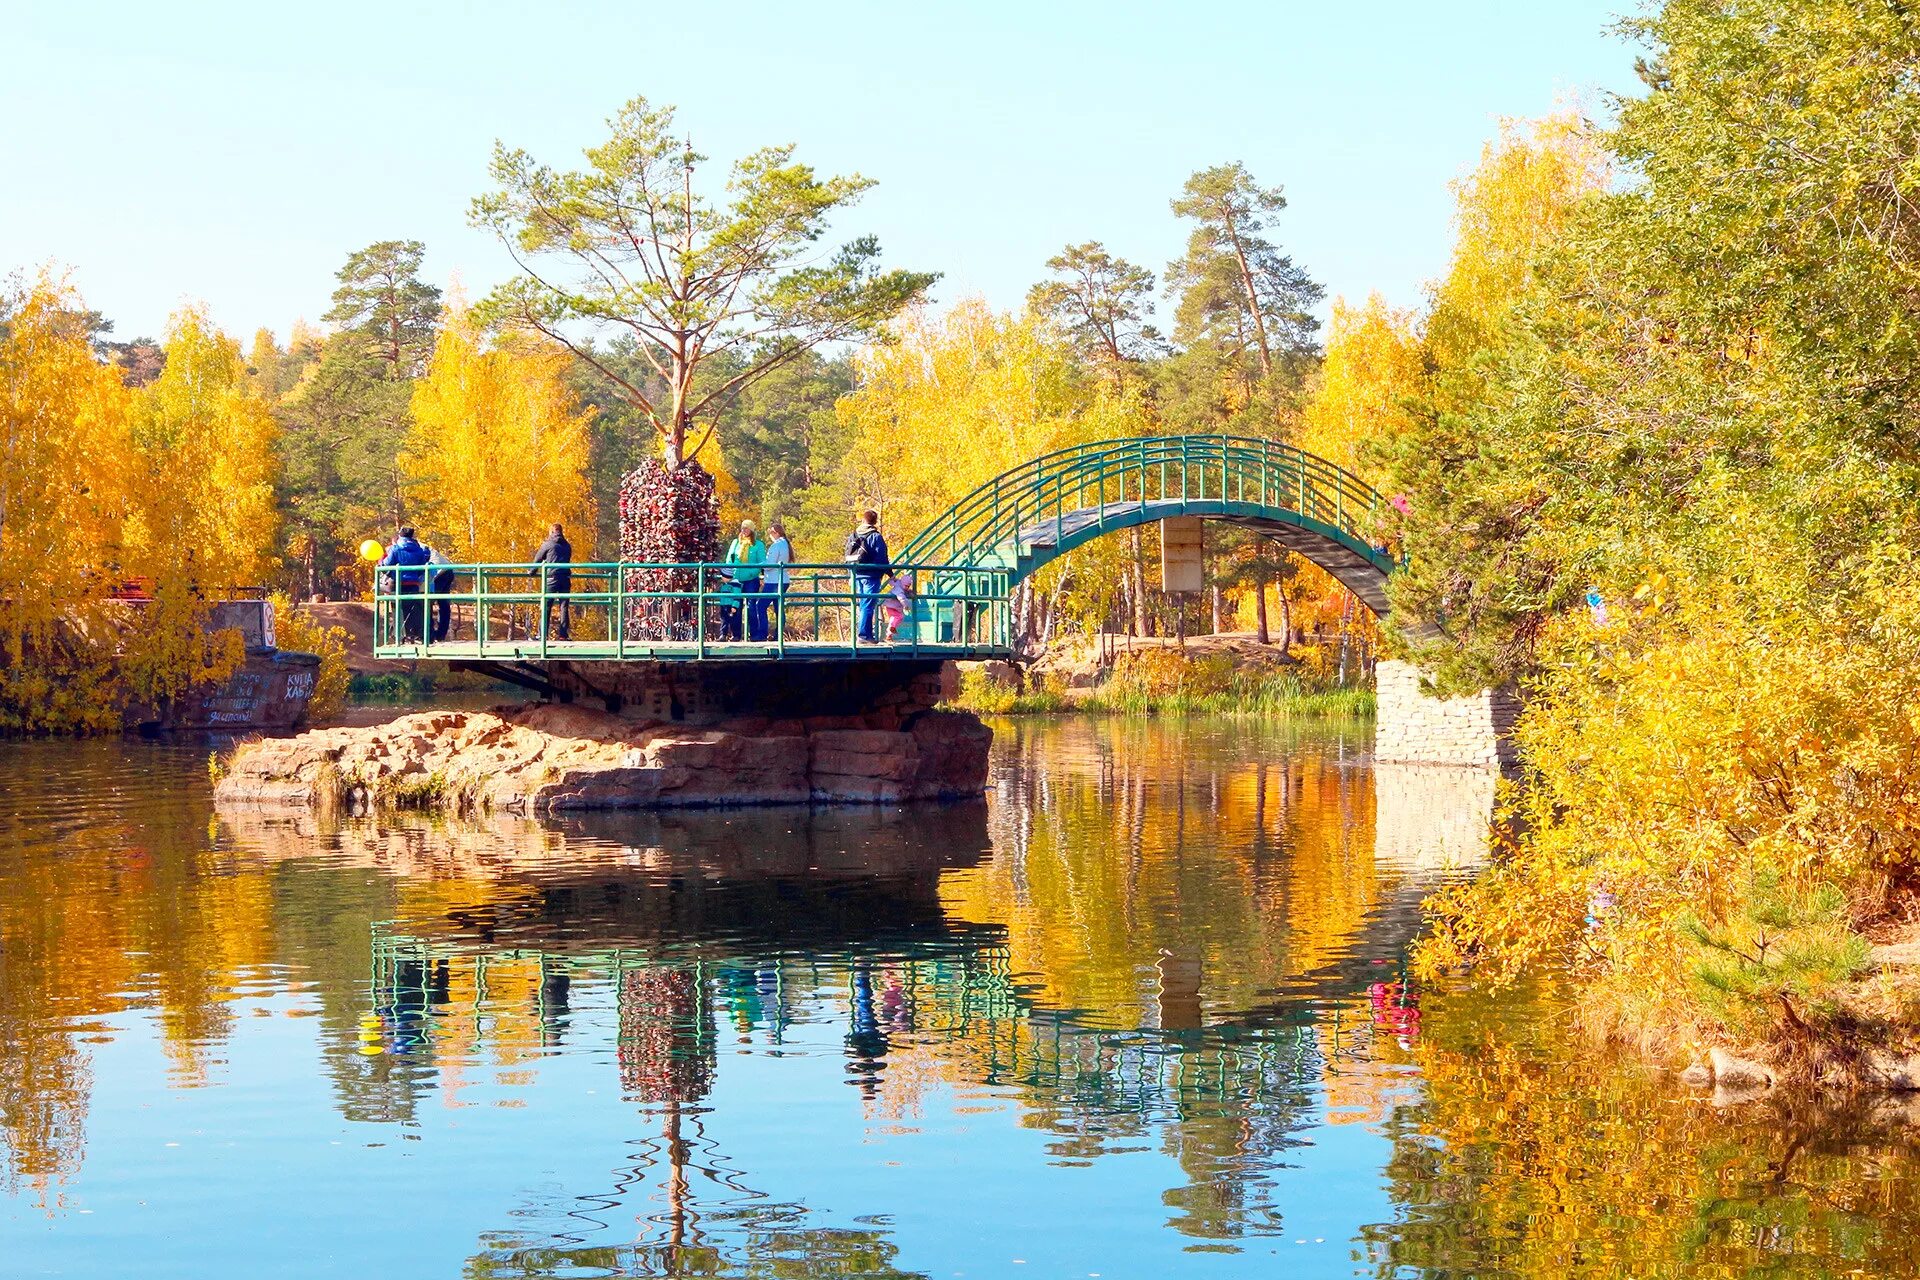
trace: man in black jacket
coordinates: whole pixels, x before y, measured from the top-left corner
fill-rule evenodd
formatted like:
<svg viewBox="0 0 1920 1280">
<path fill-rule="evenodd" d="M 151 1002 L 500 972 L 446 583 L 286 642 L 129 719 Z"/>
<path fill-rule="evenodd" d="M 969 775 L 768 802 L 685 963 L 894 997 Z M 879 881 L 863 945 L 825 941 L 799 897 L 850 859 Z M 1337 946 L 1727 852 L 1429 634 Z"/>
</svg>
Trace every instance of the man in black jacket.
<svg viewBox="0 0 1920 1280">
<path fill-rule="evenodd" d="M 551 610 L 558 607 L 557 638 L 564 641 L 570 638 L 570 602 L 565 596 L 571 591 L 571 570 L 564 567 L 553 567 L 544 570 L 544 590 L 551 595 L 560 595 L 558 600 L 547 599 L 542 605 L 538 636 L 544 640 Z M 571 563 L 571 547 L 559 523 L 551 525 L 548 535 L 536 553 L 533 561 L 535 565 L 565 566 Z"/>
</svg>

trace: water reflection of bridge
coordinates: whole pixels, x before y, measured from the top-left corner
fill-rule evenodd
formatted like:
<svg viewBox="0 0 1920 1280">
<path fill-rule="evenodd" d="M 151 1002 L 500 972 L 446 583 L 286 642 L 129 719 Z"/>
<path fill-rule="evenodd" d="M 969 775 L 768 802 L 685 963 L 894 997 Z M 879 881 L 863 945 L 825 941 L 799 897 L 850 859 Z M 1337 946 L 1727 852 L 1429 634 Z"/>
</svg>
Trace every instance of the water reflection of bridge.
<svg viewBox="0 0 1920 1280">
<path fill-rule="evenodd" d="M 1163 1133 L 1185 1181 L 1166 1193 L 1176 1226 L 1195 1238 L 1224 1241 L 1278 1229 L 1273 1174 L 1309 1125 L 1380 1113 L 1404 1087 L 1392 1065 L 1411 1026 L 1390 985 L 1426 892 L 1455 853 L 1407 842 L 1408 814 L 1431 826 L 1437 781 L 1379 787 L 1359 756 L 1332 740 L 1276 752 L 1274 742 L 1082 726 L 1021 727 L 1006 736 L 992 805 L 934 809 L 609 816 L 560 826 L 350 822 L 334 829 L 236 828 L 240 845 L 400 873 L 391 917 L 377 926 L 359 1057 L 339 1065 L 357 1096 L 404 1115 L 425 1089 L 456 1089 L 481 1061 L 511 1072 L 586 1035 L 611 1037 L 621 1091 L 651 1122 L 618 1186 L 662 1177 L 669 1208 L 648 1245 L 684 1262 L 704 1231 L 746 1231 L 769 1201 L 742 1202 L 741 1173 L 704 1137 L 712 1091 L 733 1051 L 836 1053 L 870 1123 L 901 1123 L 941 1090 L 1009 1098 L 1063 1160 L 1091 1160 Z M 534 1239 L 514 1231 L 488 1238 L 488 1257 L 512 1254 Z M 667 1256 L 636 1254 L 621 1264 L 662 1268 Z"/>
</svg>

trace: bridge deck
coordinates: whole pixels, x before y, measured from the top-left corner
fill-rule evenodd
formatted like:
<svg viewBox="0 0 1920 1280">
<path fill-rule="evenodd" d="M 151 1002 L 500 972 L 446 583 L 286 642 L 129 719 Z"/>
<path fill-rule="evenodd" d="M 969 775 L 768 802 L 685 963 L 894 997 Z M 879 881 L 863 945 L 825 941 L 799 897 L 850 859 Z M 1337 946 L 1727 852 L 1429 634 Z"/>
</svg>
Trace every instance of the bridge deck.
<svg viewBox="0 0 1920 1280">
<path fill-rule="evenodd" d="M 988 660 L 1008 657 L 1007 646 L 905 641 L 896 644 L 848 643 L 842 641 L 738 642 L 668 642 L 629 640 L 622 646 L 606 639 L 550 640 L 524 639 L 511 641 L 491 639 L 484 644 L 469 640 L 452 640 L 433 643 L 396 643 L 379 645 L 378 655 L 381 659 L 467 661 L 745 661 L 827 662 L 947 659 L 954 660 Z"/>
</svg>

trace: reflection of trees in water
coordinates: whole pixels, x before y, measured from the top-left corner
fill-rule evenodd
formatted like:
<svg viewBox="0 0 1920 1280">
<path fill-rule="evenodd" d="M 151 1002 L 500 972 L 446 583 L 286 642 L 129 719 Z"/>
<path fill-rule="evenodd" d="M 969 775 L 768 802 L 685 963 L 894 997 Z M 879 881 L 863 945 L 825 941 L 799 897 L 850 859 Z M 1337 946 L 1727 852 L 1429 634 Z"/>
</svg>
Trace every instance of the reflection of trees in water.
<svg viewBox="0 0 1920 1280">
<path fill-rule="evenodd" d="M 207 1082 L 243 990 L 262 990 L 265 968 L 277 959 L 278 912 L 272 885 L 209 842 L 204 749 L 130 748 L 116 739 L 10 744 L 0 770 L 0 1190 L 10 1195 L 31 1186 L 44 1202 L 54 1202 L 85 1159 L 87 1113 L 93 1082 L 89 1041 L 105 1033 L 107 1020 L 130 1011 L 150 1011 L 160 1031 L 172 1081 L 182 1088 Z M 364 982 L 366 913 L 356 916 L 358 981 Z"/>
<path fill-rule="evenodd" d="M 471 1052 L 470 1019 L 499 1020 L 501 992 L 526 999 L 532 983 L 501 981 L 509 974 L 568 970 L 570 991 L 612 991 L 617 1009 L 617 1064 L 624 1092 L 658 1128 L 657 1136 L 634 1144 L 634 1162 L 596 1203 L 595 1226 L 648 1195 L 658 1196 L 656 1210 L 640 1214 L 642 1241 L 622 1265 L 640 1265 L 651 1249 L 688 1260 L 696 1249 L 734 1249 L 773 1220 L 805 1216 L 793 1205 L 767 1203 L 705 1138 L 702 1116 L 723 1035 L 772 1049 L 789 1040 L 795 1023 L 840 1025 L 849 1083 L 862 1091 L 871 1121 L 883 1123 L 914 1107 L 915 1088 L 991 1088 L 1020 1098 L 1025 1123 L 1052 1133 L 1054 1158 L 1079 1163 L 1154 1140 L 1183 1166 L 1188 1179 L 1166 1194 L 1174 1227 L 1197 1238 L 1224 1241 L 1279 1229 L 1272 1171 L 1310 1117 L 1322 1050 L 1313 1027 L 1111 1031 L 1079 1025 L 1069 1014 L 1035 1008 L 1010 971 L 1006 948 L 976 936 L 913 953 L 855 948 L 840 960 L 755 955 L 687 962 L 626 952 L 569 955 L 459 951 L 426 961 L 419 941 L 393 940 L 410 958 L 385 970 L 409 976 L 451 964 L 454 989 L 493 992 L 486 1006 L 470 1013 L 430 1006 L 426 1032 L 455 1057 Z M 491 1238 L 495 1266 L 529 1248 L 552 1250 L 563 1231 Z M 584 1267 L 603 1251 L 585 1237 L 575 1260 Z M 461 978 L 461 969 L 486 969 L 485 978 Z"/>
<path fill-rule="evenodd" d="M 1083 723 L 1017 728 L 1003 754 L 994 817 L 995 859 L 946 876 L 940 892 L 950 917 L 1005 927 L 1017 964 L 1041 985 L 1043 1002 L 1117 1024 L 1189 1028 L 1247 1007 L 1289 979 L 1350 953 L 1369 931 L 1370 915 L 1403 879 L 1398 870 L 1375 867 L 1370 779 L 1332 743 L 1277 755 L 1268 739 L 1242 731 L 1209 741 L 1200 728 L 1173 735 L 1123 720 L 1103 727 Z"/>
<path fill-rule="evenodd" d="M 600 1265 L 602 1232 L 640 1220 L 638 1243 L 616 1252 L 630 1270 L 720 1268 L 800 1271 L 795 1250 L 818 1250 L 814 1273 L 893 1274 L 885 1230 L 826 1228 L 815 1210 L 767 1198 L 704 1134 L 722 1038 L 776 1050 L 804 1020 L 835 1021 L 847 1078 L 873 1127 L 896 1124 L 960 1091 L 1009 1096 L 1062 1162 L 1155 1144 L 1183 1168 L 1165 1199 L 1177 1228 L 1211 1243 L 1278 1229 L 1272 1176 L 1298 1139 L 1332 1056 L 1367 1057 L 1366 966 L 1394 951 L 1410 879 L 1373 861 L 1368 778 L 1328 750 L 1291 753 L 1122 726 L 1031 732 L 1005 752 L 990 824 L 986 808 L 633 816 L 554 826 L 222 813 L 210 843 L 205 805 L 168 808 L 134 858 L 130 827 L 90 829 L 80 859 L 0 867 L 0 1064 L 0 1100 L 17 1171 L 77 1160 L 86 1081 L 76 1033 L 86 1016 L 154 1002 L 185 1080 L 230 1027 L 231 997 L 267 963 L 297 970 L 343 1115 L 362 1121 L 409 1121 L 430 1092 L 453 1101 L 476 1070 L 495 1068 L 503 1085 L 555 1045 L 574 1046 L 596 999 L 616 1004 L 618 1078 L 648 1129 L 607 1193 L 565 1202 L 579 1229 L 488 1237 L 476 1275 Z"/>
<path fill-rule="evenodd" d="M 1463 994 L 1430 1003 L 1413 1055 L 1424 1076 L 1419 1097 L 1395 1109 L 1386 1126 L 1395 1146 L 1386 1174 L 1400 1216 L 1363 1232 L 1377 1274 L 1383 1277 L 1445 1276 L 1602 1277 L 1654 1275 L 1807 1277 L 1920 1275 L 1920 1150 L 1911 1141 L 1920 1106 L 1907 1098 L 1867 1096 L 1847 1102 L 1788 1096 L 1716 1107 L 1710 1096 L 1688 1092 L 1670 1076 L 1618 1061 L 1571 1030 L 1566 1010 L 1549 996 Z"/>
</svg>

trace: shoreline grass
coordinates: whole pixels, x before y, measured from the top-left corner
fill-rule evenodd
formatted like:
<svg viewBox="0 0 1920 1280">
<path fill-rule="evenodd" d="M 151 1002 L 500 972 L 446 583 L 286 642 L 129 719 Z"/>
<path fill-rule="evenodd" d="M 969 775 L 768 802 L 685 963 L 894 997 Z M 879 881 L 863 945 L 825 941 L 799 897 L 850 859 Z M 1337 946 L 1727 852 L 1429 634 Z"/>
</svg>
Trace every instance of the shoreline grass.
<svg viewBox="0 0 1920 1280">
<path fill-rule="evenodd" d="M 969 680 L 949 706 L 978 714 L 1009 715 L 1044 715 L 1083 714 L 1131 717 L 1170 716 L 1230 716 L 1314 719 L 1371 719 L 1375 713 L 1375 694 L 1371 689 L 1351 688 L 1316 689 L 1289 675 L 1234 680 L 1232 688 L 1210 691 L 1109 688 L 1077 692 L 1054 687 L 1024 692 Z"/>
</svg>

